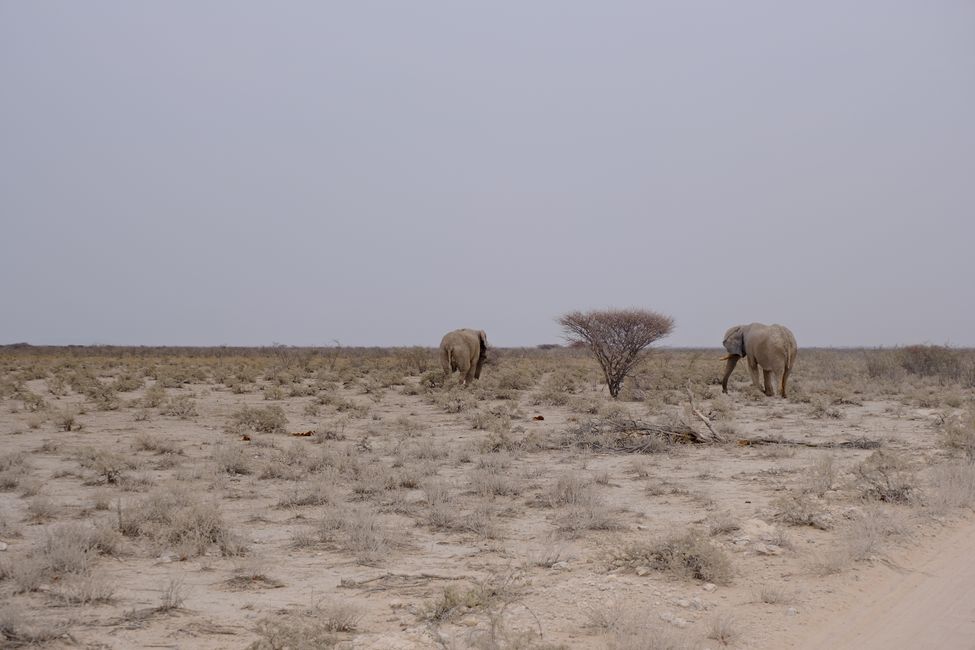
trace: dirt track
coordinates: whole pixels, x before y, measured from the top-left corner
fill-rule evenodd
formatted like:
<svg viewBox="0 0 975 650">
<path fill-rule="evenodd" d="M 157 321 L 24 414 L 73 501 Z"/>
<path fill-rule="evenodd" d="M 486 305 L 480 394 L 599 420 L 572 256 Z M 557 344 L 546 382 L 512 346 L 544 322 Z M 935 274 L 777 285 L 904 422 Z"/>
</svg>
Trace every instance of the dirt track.
<svg viewBox="0 0 975 650">
<path fill-rule="evenodd" d="M 897 570 L 880 566 L 863 580 L 850 583 L 848 593 L 842 594 L 837 607 L 828 606 L 817 618 L 823 619 L 815 632 L 794 646 L 804 650 L 827 648 L 857 648 L 862 650 L 902 648 L 949 649 L 975 649 L 975 521 L 968 520 L 896 560 Z"/>
</svg>

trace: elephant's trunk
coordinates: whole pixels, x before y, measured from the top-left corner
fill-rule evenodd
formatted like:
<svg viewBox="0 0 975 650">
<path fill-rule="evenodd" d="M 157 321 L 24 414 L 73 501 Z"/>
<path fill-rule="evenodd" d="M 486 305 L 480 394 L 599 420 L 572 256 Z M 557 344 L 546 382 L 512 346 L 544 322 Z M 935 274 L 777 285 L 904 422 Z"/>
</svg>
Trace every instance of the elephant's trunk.
<svg viewBox="0 0 975 650">
<path fill-rule="evenodd" d="M 741 357 L 738 355 L 730 354 L 725 357 L 726 361 L 725 373 L 722 379 L 722 387 L 723 393 L 727 393 L 727 383 L 729 378 Z"/>
</svg>

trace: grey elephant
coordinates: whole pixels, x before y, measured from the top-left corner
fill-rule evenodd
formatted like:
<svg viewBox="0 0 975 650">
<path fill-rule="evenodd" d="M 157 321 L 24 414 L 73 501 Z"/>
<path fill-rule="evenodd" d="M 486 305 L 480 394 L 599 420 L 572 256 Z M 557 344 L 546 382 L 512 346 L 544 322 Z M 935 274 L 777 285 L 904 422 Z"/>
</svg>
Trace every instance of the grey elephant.
<svg viewBox="0 0 975 650">
<path fill-rule="evenodd" d="M 727 361 L 722 383 L 723 392 L 727 394 L 727 382 L 741 357 L 746 357 L 753 384 L 768 396 L 774 396 L 775 390 L 774 375 L 780 388 L 781 397 L 786 397 L 787 379 L 795 363 L 797 355 L 797 344 L 794 336 L 788 328 L 777 324 L 767 325 L 760 323 L 733 326 L 725 333 L 723 344 L 728 354 L 721 359 Z M 758 374 L 760 366 L 764 377 L 764 389 L 760 382 Z"/>
<path fill-rule="evenodd" d="M 479 379 L 482 367 L 486 359 L 487 353 L 487 338 L 484 330 L 464 329 L 458 329 L 448 333 L 443 337 L 440 346 L 442 368 L 445 374 L 449 375 L 454 371 L 460 371 L 460 384 L 468 384 L 474 379 Z"/>
</svg>

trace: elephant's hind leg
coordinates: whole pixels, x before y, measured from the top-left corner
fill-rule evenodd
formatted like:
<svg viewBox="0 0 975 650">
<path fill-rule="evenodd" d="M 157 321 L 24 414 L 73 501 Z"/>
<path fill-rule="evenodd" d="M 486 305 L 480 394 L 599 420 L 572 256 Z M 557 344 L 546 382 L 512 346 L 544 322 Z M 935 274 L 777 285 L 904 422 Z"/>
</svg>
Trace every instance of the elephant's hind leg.
<svg viewBox="0 0 975 650">
<path fill-rule="evenodd" d="M 772 372 L 769 370 L 763 369 L 764 388 L 764 392 L 766 396 L 774 396 L 774 384 Z"/>
<path fill-rule="evenodd" d="M 781 381 L 780 392 L 782 397 L 785 398 L 787 397 L 787 379 L 790 372 L 790 368 L 786 367 L 781 377 Z"/>
<path fill-rule="evenodd" d="M 462 357 L 455 357 L 460 377 L 460 384 L 468 384 L 471 380 L 473 370 L 468 360 Z"/>
<path fill-rule="evenodd" d="M 764 392 L 759 375 L 758 363 L 750 356 L 747 359 L 749 372 L 754 386 Z"/>
</svg>

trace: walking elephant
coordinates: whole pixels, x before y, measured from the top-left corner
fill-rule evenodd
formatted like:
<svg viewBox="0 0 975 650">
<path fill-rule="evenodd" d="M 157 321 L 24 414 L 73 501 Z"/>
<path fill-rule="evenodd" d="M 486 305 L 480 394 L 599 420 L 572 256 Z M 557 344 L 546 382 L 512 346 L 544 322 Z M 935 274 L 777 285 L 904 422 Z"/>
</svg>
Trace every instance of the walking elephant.
<svg viewBox="0 0 975 650">
<path fill-rule="evenodd" d="M 741 357 L 746 357 L 753 384 L 768 396 L 775 395 L 775 383 L 779 384 L 781 397 L 786 397 L 788 377 L 795 363 L 797 355 L 797 344 L 794 336 L 788 328 L 778 324 L 768 325 L 760 323 L 753 323 L 746 325 L 737 325 L 729 329 L 724 336 L 723 344 L 728 354 L 721 359 L 726 361 L 725 373 L 722 379 L 722 391 L 727 394 L 727 382 Z M 759 379 L 758 371 L 759 367 L 763 370 L 764 388 Z"/>
<path fill-rule="evenodd" d="M 487 339 L 484 330 L 459 329 L 447 333 L 443 338 L 440 345 L 441 362 L 444 373 L 449 376 L 453 371 L 460 371 L 460 384 L 468 384 L 474 379 L 479 379 L 482 367 L 486 359 L 487 353 Z"/>
</svg>

